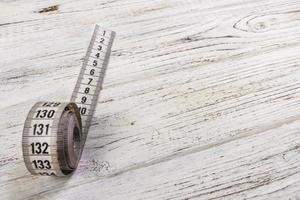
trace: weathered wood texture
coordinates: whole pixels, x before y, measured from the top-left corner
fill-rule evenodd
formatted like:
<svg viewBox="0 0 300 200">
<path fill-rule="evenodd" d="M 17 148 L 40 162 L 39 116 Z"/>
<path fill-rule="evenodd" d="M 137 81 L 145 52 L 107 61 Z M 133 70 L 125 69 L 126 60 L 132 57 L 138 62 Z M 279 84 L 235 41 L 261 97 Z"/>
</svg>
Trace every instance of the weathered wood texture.
<svg viewBox="0 0 300 200">
<path fill-rule="evenodd" d="M 0 6 L 0 199 L 86 199 L 282 199 L 300 199 L 300 0 L 224 0 L 220 1 L 182 0 L 113 0 L 23 1 L 1 0 Z M 70 178 L 35 177 L 27 172 L 22 159 L 21 144 L 22 127 L 28 111 L 34 102 L 41 100 L 69 100 L 74 85 L 95 23 L 116 31 L 117 35 L 113 49 L 111 60 L 96 112 L 95 121 L 90 131 L 82 160 L 76 173 Z"/>
</svg>

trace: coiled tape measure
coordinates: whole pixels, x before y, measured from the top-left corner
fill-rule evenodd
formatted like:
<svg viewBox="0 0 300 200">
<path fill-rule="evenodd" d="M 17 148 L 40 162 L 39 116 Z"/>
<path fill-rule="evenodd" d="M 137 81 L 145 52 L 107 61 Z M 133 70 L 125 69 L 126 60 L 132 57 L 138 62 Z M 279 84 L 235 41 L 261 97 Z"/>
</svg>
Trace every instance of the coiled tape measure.
<svg viewBox="0 0 300 200">
<path fill-rule="evenodd" d="M 115 36 L 115 32 L 102 28 L 98 25 L 96 25 L 74 90 L 70 102 L 38 102 L 32 107 L 26 119 L 23 130 L 22 143 L 23 155 L 26 166 L 30 173 L 35 175 L 64 176 L 68 175 L 75 171 L 79 162 L 83 150 L 87 135 L 96 106 L 99 95 L 108 63 L 112 45 Z"/>
</svg>

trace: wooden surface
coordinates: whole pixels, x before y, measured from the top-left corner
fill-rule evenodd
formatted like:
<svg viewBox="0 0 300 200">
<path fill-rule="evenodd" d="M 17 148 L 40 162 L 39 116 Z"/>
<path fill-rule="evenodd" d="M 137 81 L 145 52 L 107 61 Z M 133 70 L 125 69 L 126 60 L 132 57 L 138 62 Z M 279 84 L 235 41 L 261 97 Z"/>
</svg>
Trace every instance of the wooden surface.
<svg viewBox="0 0 300 200">
<path fill-rule="evenodd" d="M 130 199 L 270 199 L 300 199 L 300 0 L 224 0 L 220 1 L 182 0 L 110 0 L 22 1 L 5 0 L 0 3 L 0 199 L 51 199 L 55 200 Z M 89 133 L 83 157 L 75 174 L 68 178 L 38 177 L 32 176 L 27 172 L 22 158 L 21 139 L 23 124 L 30 107 L 37 101 L 43 100 L 68 101 L 75 83 L 95 23 L 116 31 L 117 36 L 93 124 Z"/>
</svg>

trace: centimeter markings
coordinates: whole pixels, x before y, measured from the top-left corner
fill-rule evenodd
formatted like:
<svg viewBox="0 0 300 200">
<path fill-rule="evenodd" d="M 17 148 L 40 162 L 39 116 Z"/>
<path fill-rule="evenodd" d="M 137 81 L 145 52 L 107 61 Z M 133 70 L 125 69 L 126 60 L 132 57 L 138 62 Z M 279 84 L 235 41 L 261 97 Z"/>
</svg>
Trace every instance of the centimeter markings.
<svg viewBox="0 0 300 200">
<path fill-rule="evenodd" d="M 59 124 L 63 114 L 69 105 L 69 103 L 51 102 L 37 102 L 31 109 L 26 119 L 24 126 L 22 144 L 24 160 L 27 168 L 32 174 L 49 175 L 53 175 L 60 176 L 65 175 L 60 166 L 60 159 L 58 155 L 58 149 L 62 148 L 58 141 L 61 140 L 61 136 L 57 135 L 63 131 Z M 102 85 L 109 58 L 113 40 L 115 36 L 115 32 L 102 28 L 98 24 L 96 26 L 84 60 L 79 76 L 72 94 L 71 101 L 77 104 L 78 106 L 82 121 L 82 149 L 84 145 L 88 131 L 97 103 L 99 94 L 102 88 Z"/>
<path fill-rule="evenodd" d="M 24 126 L 22 143 L 24 160 L 27 168 L 32 174 L 51 175 L 59 175 L 59 168 L 57 154 L 57 127 L 53 126 L 60 118 L 59 113 L 63 112 L 64 105 L 60 103 L 56 102 L 39 102 L 34 105 L 29 113 Z"/>
<path fill-rule="evenodd" d="M 99 94 L 101 90 L 104 77 L 108 63 L 113 40 L 115 36 L 115 32 L 105 29 L 101 28 L 100 26 L 96 25 L 88 50 L 75 87 L 71 98 L 71 102 L 75 102 L 78 106 L 82 119 L 83 135 L 83 139 L 85 142 L 87 134 L 97 103 Z"/>
</svg>

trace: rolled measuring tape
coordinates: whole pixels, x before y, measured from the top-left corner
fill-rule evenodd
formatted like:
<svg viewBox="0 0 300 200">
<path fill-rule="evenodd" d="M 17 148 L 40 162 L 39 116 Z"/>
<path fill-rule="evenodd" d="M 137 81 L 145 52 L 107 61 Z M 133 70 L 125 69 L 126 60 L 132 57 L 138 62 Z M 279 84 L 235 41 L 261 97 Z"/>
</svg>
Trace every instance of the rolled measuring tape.
<svg viewBox="0 0 300 200">
<path fill-rule="evenodd" d="M 88 132 L 102 86 L 105 73 L 109 60 L 112 44 L 115 36 L 115 32 L 102 28 L 98 25 L 96 25 L 77 81 L 70 102 L 39 102 L 34 105 L 29 112 L 24 125 L 22 140 L 22 144 L 23 156 L 25 164 L 30 173 L 36 175 L 59 176 L 64 176 L 72 174 L 76 169 L 80 160 L 87 136 Z"/>
</svg>

